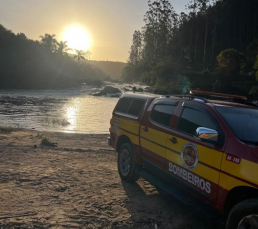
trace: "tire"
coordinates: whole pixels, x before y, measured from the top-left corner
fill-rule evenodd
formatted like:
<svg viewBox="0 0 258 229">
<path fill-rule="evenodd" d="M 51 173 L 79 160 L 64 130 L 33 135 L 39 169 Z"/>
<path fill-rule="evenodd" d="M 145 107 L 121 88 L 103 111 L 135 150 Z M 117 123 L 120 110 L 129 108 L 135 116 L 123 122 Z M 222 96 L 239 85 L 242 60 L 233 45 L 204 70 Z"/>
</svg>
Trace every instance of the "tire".
<svg viewBox="0 0 258 229">
<path fill-rule="evenodd" d="M 135 162 L 134 157 L 132 146 L 131 144 L 127 143 L 126 143 L 122 145 L 119 150 L 118 155 L 117 165 L 119 174 L 122 180 L 129 182 L 133 182 L 138 180 L 140 176 L 136 173 L 136 169 L 137 167 Z"/>
<path fill-rule="evenodd" d="M 226 225 L 226 229 L 249 229 L 258 228 L 258 199 L 249 199 L 239 203 L 232 208 L 229 214 L 228 219 Z"/>
</svg>

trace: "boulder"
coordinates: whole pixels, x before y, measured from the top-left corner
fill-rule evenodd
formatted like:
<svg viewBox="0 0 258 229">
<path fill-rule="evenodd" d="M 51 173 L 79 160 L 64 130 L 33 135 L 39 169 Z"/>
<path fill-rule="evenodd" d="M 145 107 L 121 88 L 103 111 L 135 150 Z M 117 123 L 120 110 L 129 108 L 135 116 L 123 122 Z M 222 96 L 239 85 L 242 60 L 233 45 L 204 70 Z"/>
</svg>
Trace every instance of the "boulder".
<svg viewBox="0 0 258 229">
<path fill-rule="evenodd" d="M 143 92 L 144 91 L 143 88 L 138 88 L 137 87 L 136 92 Z"/>
<path fill-rule="evenodd" d="M 112 86 L 105 86 L 105 88 L 101 91 L 97 93 L 93 94 L 93 96 L 101 96 L 109 94 L 113 94 L 122 93 L 119 89 Z"/>
<path fill-rule="evenodd" d="M 145 92 L 152 93 L 154 89 L 151 87 L 146 87 L 144 90 Z"/>
</svg>

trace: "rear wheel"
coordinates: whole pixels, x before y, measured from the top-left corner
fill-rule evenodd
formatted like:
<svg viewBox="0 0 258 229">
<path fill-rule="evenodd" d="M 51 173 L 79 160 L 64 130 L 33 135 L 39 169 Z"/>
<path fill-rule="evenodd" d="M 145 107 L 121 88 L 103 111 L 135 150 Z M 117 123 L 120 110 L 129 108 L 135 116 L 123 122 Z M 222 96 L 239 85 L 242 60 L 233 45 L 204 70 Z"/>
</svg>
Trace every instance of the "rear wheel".
<svg viewBox="0 0 258 229">
<path fill-rule="evenodd" d="M 257 229 L 258 227 L 258 199 L 249 199 L 239 203 L 235 206 L 232 209 L 229 214 L 227 222 L 226 229 Z"/>
<path fill-rule="evenodd" d="M 132 147 L 132 145 L 128 143 L 124 143 L 120 148 L 118 154 L 118 158 L 117 162 L 118 170 L 120 176 L 122 180 L 130 182 L 138 180 L 140 176 L 136 173 L 136 164 L 134 158 Z"/>
</svg>

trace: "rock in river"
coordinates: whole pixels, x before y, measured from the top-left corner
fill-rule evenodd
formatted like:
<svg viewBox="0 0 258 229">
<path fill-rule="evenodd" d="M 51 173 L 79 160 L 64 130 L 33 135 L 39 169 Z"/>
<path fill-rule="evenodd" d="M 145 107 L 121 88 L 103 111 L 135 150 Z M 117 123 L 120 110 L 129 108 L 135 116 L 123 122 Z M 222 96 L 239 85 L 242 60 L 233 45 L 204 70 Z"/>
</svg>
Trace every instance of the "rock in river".
<svg viewBox="0 0 258 229">
<path fill-rule="evenodd" d="M 100 96 L 107 95 L 108 97 L 110 94 L 112 98 L 112 95 L 120 94 L 122 93 L 119 89 L 112 86 L 105 86 L 105 88 L 101 91 L 98 93 L 93 94 L 93 96 Z"/>
</svg>

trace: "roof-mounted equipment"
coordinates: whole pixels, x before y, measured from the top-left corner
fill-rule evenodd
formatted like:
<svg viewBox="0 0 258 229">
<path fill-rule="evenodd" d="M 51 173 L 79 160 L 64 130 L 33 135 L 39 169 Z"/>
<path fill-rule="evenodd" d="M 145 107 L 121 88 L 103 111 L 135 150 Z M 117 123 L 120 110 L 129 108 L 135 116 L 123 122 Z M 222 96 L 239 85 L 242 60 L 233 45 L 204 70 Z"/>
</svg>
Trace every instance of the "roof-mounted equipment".
<svg viewBox="0 0 258 229">
<path fill-rule="evenodd" d="M 211 99 L 212 98 L 217 99 L 215 98 L 219 99 L 218 98 L 222 100 L 239 101 L 247 101 L 247 97 L 245 96 L 234 95 L 228 94 L 219 93 L 211 92 L 196 90 L 190 90 L 190 94 L 207 98 Z"/>
</svg>

